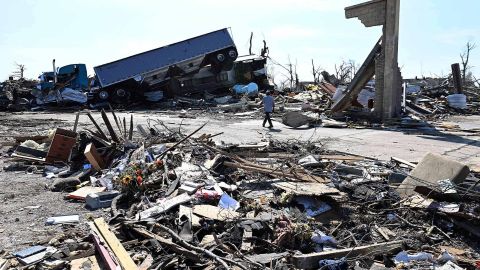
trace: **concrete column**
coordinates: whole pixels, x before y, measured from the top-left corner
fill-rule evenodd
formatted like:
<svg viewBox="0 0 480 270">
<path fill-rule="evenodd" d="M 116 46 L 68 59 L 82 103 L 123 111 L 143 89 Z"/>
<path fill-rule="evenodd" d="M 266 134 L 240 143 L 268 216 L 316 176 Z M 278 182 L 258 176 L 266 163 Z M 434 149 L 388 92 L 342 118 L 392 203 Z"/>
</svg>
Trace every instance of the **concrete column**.
<svg viewBox="0 0 480 270">
<path fill-rule="evenodd" d="M 378 55 L 375 61 L 375 90 L 374 115 L 377 120 L 381 120 L 383 117 L 383 112 L 384 90 L 384 81 L 385 59 L 385 55 L 383 49 Z M 384 43 L 384 39 L 382 36 L 382 43 Z"/>
<path fill-rule="evenodd" d="M 383 120 L 399 116 L 401 110 L 401 106 L 397 105 L 401 103 L 401 81 L 398 66 L 398 50 L 399 22 L 400 0 L 386 0 L 386 13 L 384 29 L 384 39 L 383 50 L 385 58 L 384 74 L 383 101 L 382 105 L 383 109 L 381 113 Z"/>
</svg>

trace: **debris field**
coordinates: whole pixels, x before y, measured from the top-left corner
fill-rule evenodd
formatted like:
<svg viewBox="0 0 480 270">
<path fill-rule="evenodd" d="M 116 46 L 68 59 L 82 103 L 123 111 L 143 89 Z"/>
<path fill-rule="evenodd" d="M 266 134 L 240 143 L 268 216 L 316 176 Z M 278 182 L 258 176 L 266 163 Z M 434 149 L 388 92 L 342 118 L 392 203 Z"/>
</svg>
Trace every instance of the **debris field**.
<svg viewBox="0 0 480 270">
<path fill-rule="evenodd" d="M 282 65 L 271 57 L 265 39 L 259 55 L 252 53 L 252 31 L 248 55 L 240 55 L 228 27 L 93 67 L 95 74 L 88 76 L 86 64 L 70 64 L 58 67 L 53 59 L 53 70 L 41 73 L 37 80 L 24 78 L 25 65 L 17 64 L 19 70 L 0 84 L 0 201 L 0 269 L 85 269 L 192 269 L 310 269 L 333 270 L 415 269 L 468 270 L 480 269 L 480 168 L 477 164 L 479 129 L 472 119 L 480 114 L 480 83 L 470 71 L 469 54 L 476 46 L 469 42 L 461 63 L 450 64 L 451 73 L 440 78 L 403 78 L 398 64 L 400 0 L 374 0 L 344 8 L 346 19 L 357 18 L 365 27 L 382 26 L 382 34 L 361 65 L 343 61 L 332 74 L 312 64 L 313 81 L 299 81 L 296 64 Z M 370 133 L 387 130 L 392 142 L 383 148 Z M 273 65 L 288 73 L 284 82 L 275 81 L 269 73 Z M 396 156 L 400 147 L 402 151 L 423 152 L 415 161 Z M 393 146 L 399 136 L 413 136 L 418 140 Z M 347 149 L 363 143 L 372 147 L 360 154 Z M 331 140 L 320 139 L 317 133 L 326 130 L 332 134 Z M 343 140 L 346 147 L 331 147 L 328 142 Z M 369 141 L 362 140 L 358 130 L 364 130 Z M 427 143 L 430 151 L 418 150 Z M 215 128 L 208 128 L 216 120 Z"/>
<path fill-rule="evenodd" d="M 187 134 L 169 127 L 160 121 L 153 121 L 147 126 L 134 124 L 135 114 L 123 122 L 112 112 L 102 111 L 102 119 L 93 120 L 98 129 L 83 129 L 79 124 L 50 131 L 43 136 L 18 136 L 9 161 L 5 163 L 4 171 L 32 172 L 48 179 L 48 189 L 62 194 L 66 199 L 56 203 L 84 205 L 92 214 L 90 219 L 80 219 L 78 214 L 52 216 L 43 221 L 49 226 L 56 226 L 63 232 L 32 243 L 28 248 L 5 251 L 3 264 L 15 267 L 59 269 L 89 264 L 92 268 L 109 269 L 182 269 L 207 268 L 246 269 L 315 269 L 320 268 L 347 269 L 351 267 L 366 269 L 380 265 L 385 268 L 420 267 L 451 267 L 451 263 L 466 269 L 474 269 L 479 257 L 478 251 L 480 196 L 478 174 L 461 163 L 430 153 L 417 164 L 393 157 L 387 161 L 325 149 L 320 141 L 279 141 L 268 137 L 256 144 L 215 144 L 211 138 L 222 135 L 201 133 L 203 126 Z"/>
</svg>

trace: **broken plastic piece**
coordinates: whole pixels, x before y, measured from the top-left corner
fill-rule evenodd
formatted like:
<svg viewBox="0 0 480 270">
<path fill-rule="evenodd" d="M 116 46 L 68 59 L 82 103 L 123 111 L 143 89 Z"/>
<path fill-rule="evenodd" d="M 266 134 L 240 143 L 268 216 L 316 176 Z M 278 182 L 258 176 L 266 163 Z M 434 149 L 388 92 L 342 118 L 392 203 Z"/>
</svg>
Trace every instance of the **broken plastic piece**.
<svg viewBox="0 0 480 270">
<path fill-rule="evenodd" d="M 233 210 L 235 211 L 239 209 L 240 207 L 240 203 L 228 195 L 228 194 L 225 193 L 221 196 L 218 207 L 219 206 L 221 208 Z"/>
<path fill-rule="evenodd" d="M 46 224 L 47 225 L 62 224 L 66 224 L 79 223 L 79 215 L 72 215 L 68 216 L 63 216 L 51 217 L 47 219 Z"/>
</svg>

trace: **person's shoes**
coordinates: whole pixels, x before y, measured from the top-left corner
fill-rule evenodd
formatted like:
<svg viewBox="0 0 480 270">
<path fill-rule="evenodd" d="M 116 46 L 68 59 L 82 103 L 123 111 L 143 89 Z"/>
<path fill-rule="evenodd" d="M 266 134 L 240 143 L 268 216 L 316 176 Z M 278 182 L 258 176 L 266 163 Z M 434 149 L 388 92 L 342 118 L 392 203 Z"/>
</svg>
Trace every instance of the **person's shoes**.
<svg viewBox="0 0 480 270">
<path fill-rule="evenodd" d="M 272 126 L 267 127 L 270 129 L 274 128 L 273 127 L 273 124 Z"/>
</svg>

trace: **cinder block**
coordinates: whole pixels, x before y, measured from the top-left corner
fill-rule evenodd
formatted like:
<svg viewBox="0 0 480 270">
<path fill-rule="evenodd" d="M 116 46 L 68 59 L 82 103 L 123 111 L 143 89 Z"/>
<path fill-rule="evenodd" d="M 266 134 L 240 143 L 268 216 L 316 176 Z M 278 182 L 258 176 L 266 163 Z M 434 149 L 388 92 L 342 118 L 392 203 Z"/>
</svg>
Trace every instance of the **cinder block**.
<svg viewBox="0 0 480 270">
<path fill-rule="evenodd" d="M 442 156 L 430 153 L 428 153 L 415 168 L 411 171 L 410 176 L 407 177 L 397 189 L 402 197 L 407 197 L 417 193 L 414 190 L 416 186 L 438 186 L 438 181 L 448 179 L 455 184 L 461 184 L 466 178 L 470 171 L 466 165 L 456 161 L 448 159 Z"/>
</svg>

